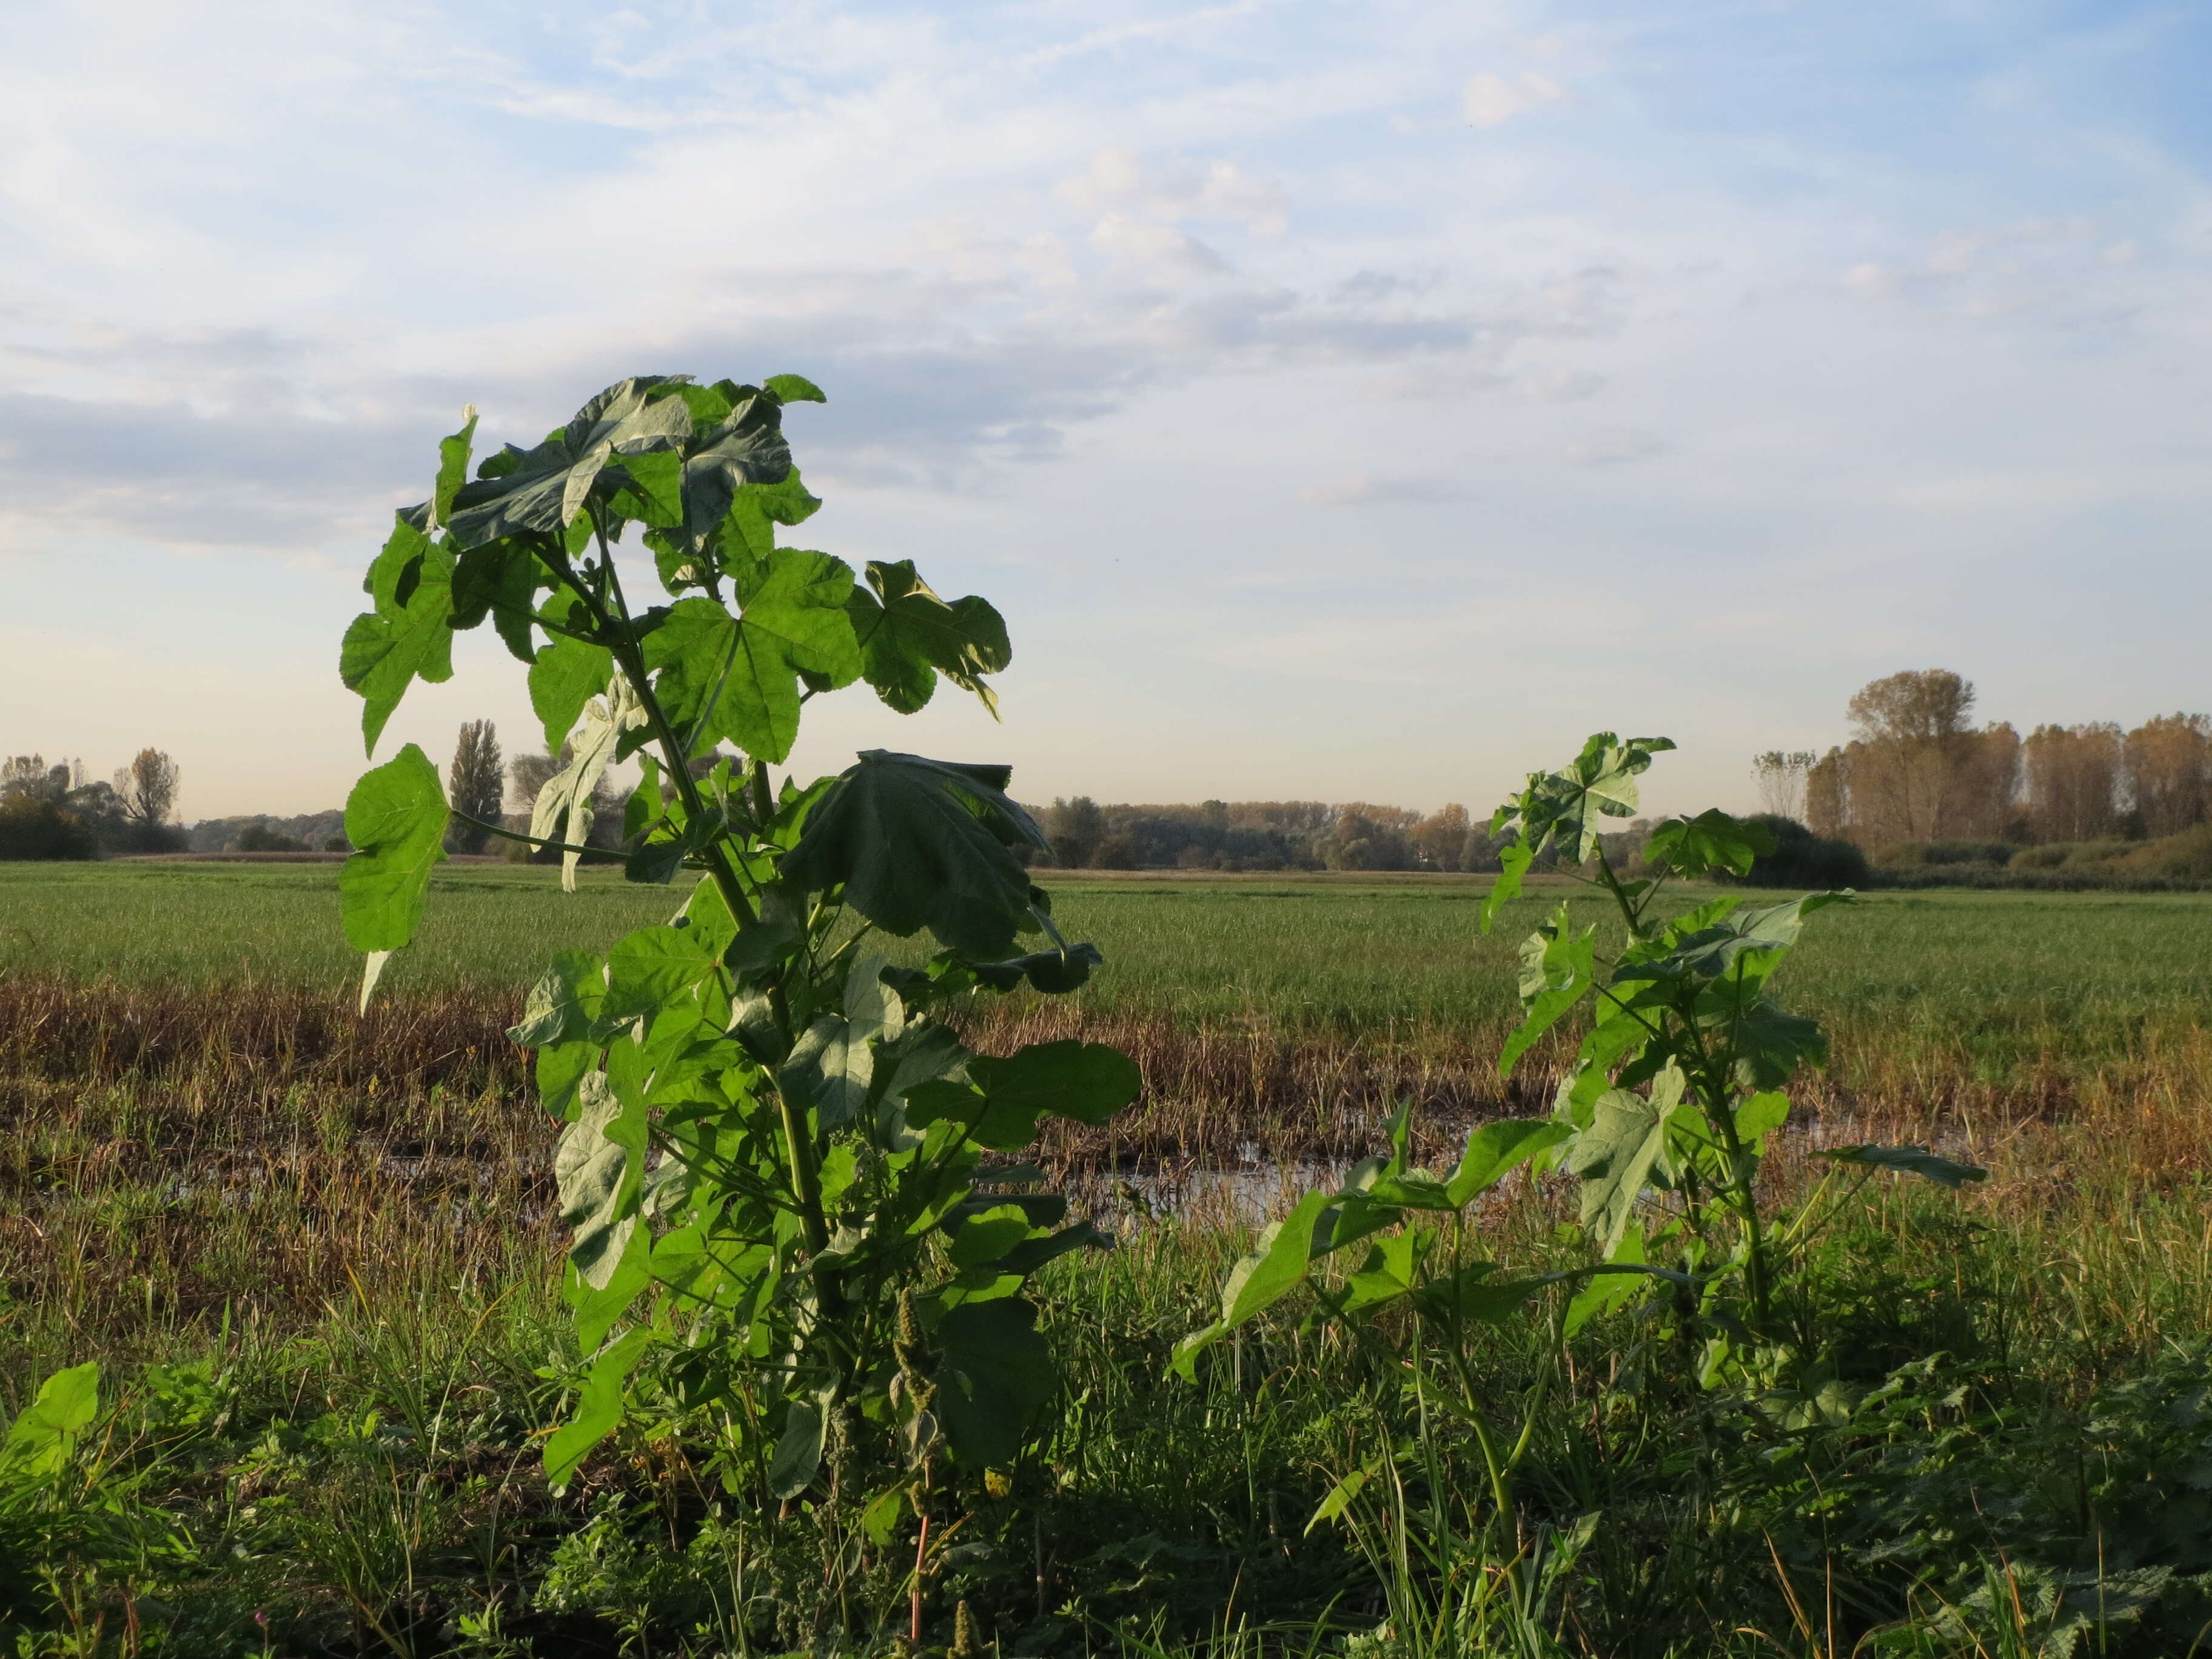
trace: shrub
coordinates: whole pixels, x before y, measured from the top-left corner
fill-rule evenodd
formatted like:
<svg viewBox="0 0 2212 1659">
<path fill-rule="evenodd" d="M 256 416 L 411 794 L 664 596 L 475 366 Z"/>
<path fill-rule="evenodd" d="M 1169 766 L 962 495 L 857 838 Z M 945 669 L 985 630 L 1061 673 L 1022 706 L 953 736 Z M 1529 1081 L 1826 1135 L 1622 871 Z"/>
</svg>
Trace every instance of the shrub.
<svg viewBox="0 0 2212 1659">
<path fill-rule="evenodd" d="M 1904 842 L 1883 848 L 1876 856 L 1876 863 L 1885 867 L 1901 868 L 1968 865 L 2003 868 L 2018 850 L 2008 842 L 1997 840 Z"/>
<path fill-rule="evenodd" d="M 107 840 L 107 851 L 130 854 L 155 854 L 187 851 L 190 838 L 182 826 L 172 823 L 125 821 L 113 830 Z"/>
<path fill-rule="evenodd" d="M 1755 886 L 1818 889 L 1868 886 L 1872 878 L 1863 850 L 1848 841 L 1818 836 L 1799 821 L 1778 814 L 1762 814 L 1750 820 L 1765 829 L 1775 844 L 1772 853 L 1756 858 L 1745 884 Z"/>
<path fill-rule="evenodd" d="M 91 860 L 98 854 L 98 837 L 95 830 L 76 813 L 52 799 L 17 793 L 0 801 L 0 860 Z"/>
<path fill-rule="evenodd" d="M 1116 832 L 1103 838 L 1092 854 L 1089 867 L 1114 870 L 1127 870 L 1139 867 L 1138 850 L 1133 838 L 1124 833 Z"/>
<path fill-rule="evenodd" d="M 301 853 L 311 850 L 306 842 L 273 830 L 264 823 L 252 823 L 242 830 L 234 844 L 235 851 L 246 853 Z"/>
<path fill-rule="evenodd" d="M 2142 844 L 2118 837 L 2069 844 L 2065 866 L 2070 868 L 2094 867 L 2107 865 L 2138 849 Z"/>
<path fill-rule="evenodd" d="M 2212 824 L 2203 824 L 2137 847 L 2115 860 L 2117 865 L 2131 872 L 2180 881 L 2212 882 Z"/>
</svg>

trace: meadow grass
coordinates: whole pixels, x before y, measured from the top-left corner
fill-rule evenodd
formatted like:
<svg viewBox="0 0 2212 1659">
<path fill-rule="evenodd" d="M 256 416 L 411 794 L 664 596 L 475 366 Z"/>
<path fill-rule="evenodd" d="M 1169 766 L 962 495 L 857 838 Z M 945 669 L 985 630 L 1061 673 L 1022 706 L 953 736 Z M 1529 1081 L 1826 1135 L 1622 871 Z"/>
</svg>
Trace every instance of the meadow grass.
<svg viewBox="0 0 2212 1659">
<path fill-rule="evenodd" d="M 1125 1041 L 1146 1064 L 1148 1101 L 1109 1131 L 1056 1132 L 1046 1151 L 1120 1248 L 1054 1263 L 1041 1291 L 1067 1379 L 1057 1423 L 928 1594 L 934 1640 L 965 1598 L 1002 1657 L 1028 1653 L 1620 1656 L 1840 1655 L 1877 1630 L 1887 1650 L 1956 1656 L 2050 1651 L 2085 1604 L 2079 1651 L 2179 1653 L 2209 1602 L 2201 1470 L 2212 1466 L 2208 1150 L 2207 901 L 2192 897 L 1912 893 L 1822 913 L 1785 972 L 1784 1000 L 1836 1029 L 1837 1073 L 1808 1099 L 1878 1139 L 1934 1139 L 1992 1174 L 1956 1196 L 1880 1177 L 1850 1205 L 1806 1271 L 1843 1383 L 1878 1393 L 1855 1415 L 1783 1429 L 1765 1395 L 1700 1389 L 1695 1356 L 1655 1346 L 1640 1315 L 1613 1315 L 1577 1337 L 1564 1376 L 1540 1368 L 1541 1324 L 1477 1333 L 1475 1363 L 1498 1409 L 1538 1401 L 1516 1524 L 1542 1581 L 1450 1537 L 1478 1501 L 1472 1445 L 1359 1351 L 1285 1310 L 1209 1356 L 1195 1385 L 1165 1380 L 1169 1346 L 1205 1319 L 1256 1219 L 1330 1160 L 1370 1150 L 1390 1100 L 1417 1100 L 1431 1156 L 1501 1103 L 1542 1110 L 1553 1048 L 1510 1097 L 1491 1063 L 1512 1006 L 1513 945 L 1558 891 L 1525 900 L 1486 940 L 1474 926 L 1480 880 L 1058 878 L 1055 911 L 1111 965 L 1071 1006 L 1012 1000 L 977 1023 L 992 1047 L 1073 1027 Z M 12 1411 L 58 1367 L 100 1360 L 108 1409 L 73 1485 L 27 1509 L 0 1492 L 0 1607 L 17 1611 L 27 1655 L 766 1653 L 892 1650 L 902 1569 L 867 1544 L 852 1504 L 780 1511 L 723 1489 L 692 1451 L 714 1431 L 671 1402 L 611 1442 L 565 1494 L 545 1488 L 536 1449 L 578 1380 L 557 1279 L 550 1123 L 500 1030 L 549 951 L 665 917 L 672 896 L 593 872 L 567 898 L 546 871 L 470 865 L 441 875 L 424 932 L 367 1022 L 356 1019 L 328 866 L 116 866 L 0 873 L 0 1399 Z M 1519 1180 L 1468 1243 L 1486 1258 L 1534 1267 L 1559 1260 L 1572 1183 Z M 1409 1518 L 1371 1494 L 1338 1523 L 1307 1524 L 1330 1484 L 1394 1444 L 1443 1472 L 1412 1492 L 1430 1564 L 1403 1564 Z M 1260 1173 L 1163 1212 L 1113 1172 L 1250 1158 Z M 1769 1162 L 1774 1203 L 1797 1202 L 1825 1169 L 1796 1136 Z"/>
<path fill-rule="evenodd" d="M 1108 877 L 1046 873 L 1056 916 L 1071 936 L 1097 941 L 1109 964 L 1072 1006 L 1095 1015 L 1159 1014 L 1186 1029 L 1254 1030 L 1384 1043 L 1492 1045 L 1517 1017 L 1513 978 L 1518 942 L 1553 905 L 1579 890 L 1565 880 L 1537 881 L 1485 937 L 1476 922 L 1488 878 Z M 1960 892 L 1874 893 L 1819 916 L 1786 969 L 1790 1000 L 1836 1033 L 1839 1058 L 1875 1048 L 1911 1049 L 1986 1083 L 2051 1066 L 2087 1073 L 2136 1058 L 2161 1034 L 2194 1029 L 2212 1008 L 2212 896 Z M 341 991 L 359 972 L 339 930 L 334 866 L 131 863 L 0 866 L 0 971 L 112 978 L 125 983 L 241 984 Z M 473 864 L 442 866 L 416 941 L 387 971 L 385 983 L 397 994 L 467 989 L 520 996 L 556 948 L 603 948 L 629 929 L 669 918 L 678 891 L 629 884 L 612 871 L 585 871 L 570 895 L 547 868 Z M 1685 903 L 1711 896 L 1688 887 Z"/>
</svg>

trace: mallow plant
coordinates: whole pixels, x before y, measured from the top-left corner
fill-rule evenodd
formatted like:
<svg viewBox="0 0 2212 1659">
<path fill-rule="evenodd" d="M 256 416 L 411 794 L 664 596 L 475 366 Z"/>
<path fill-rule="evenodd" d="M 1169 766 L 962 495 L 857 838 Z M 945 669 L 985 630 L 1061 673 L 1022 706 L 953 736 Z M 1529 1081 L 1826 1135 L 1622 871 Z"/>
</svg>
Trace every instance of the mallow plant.
<svg viewBox="0 0 2212 1659">
<path fill-rule="evenodd" d="M 526 672 L 548 747 L 568 757 L 538 798 L 529 832 L 483 827 L 559 853 L 572 887 L 607 769 L 634 758 L 641 773 L 621 823 L 625 878 L 672 888 L 669 920 L 631 933 L 604 953 L 562 951 L 529 995 L 514 1038 L 533 1050 L 543 1104 L 564 1121 L 555 1173 L 572 1240 L 564 1279 L 584 1362 L 568 1418 L 545 1442 L 549 1475 L 561 1485 L 629 1413 L 720 1425 L 716 1456 L 730 1491 L 781 1501 L 837 1491 L 881 1547 L 915 1529 L 917 1599 L 933 1494 L 1010 1468 L 1056 1391 L 1056 1371 L 1026 1286 L 1049 1260 L 1107 1243 L 1019 1157 L 1048 1115 L 1099 1123 L 1137 1095 L 1135 1065 L 1109 1047 L 1063 1040 L 995 1056 L 970 1052 L 946 1017 L 977 994 L 1082 986 L 1100 953 L 1061 938 L 1023 859 L 1044 837 L 1007 792 L 1009 769 L 874 749 L 837 775 L 805 783 L 779 774 L 812 698 L 861 685 L 900 714 L 924 708 L 945 682 L 996 710 L 989 680 L 1011 655 L 1002 618 L 982 598 L 942 599 L 907 562 L 848 563 L 778 539 L 816 511 L 782 432 L 786 408 L 823 395 L 796 375 L 752 385 L 643 375 L 607 388 L 534 448 L 503 447 L 470 471 L 476 416 L 443 442 L 429 499 L 402 512 L 364 584 L 374 602 L 345 634 L 341 672 L 361 697 L 369 752 L 409 684 L 448 678 L 453 634 L 489 623 Z M 417 928 L 452 814 L 432 763 L 412 744 L 361 778 L 347 805 L 343 927 L 367 959 L 362 1003 Z M 876 941 L 926 933 L 939 948 L 889 966 Z"/>
<path fill-rule="evenodd" d="M 1785 1415 L 1823 1374 L 1819 1313 L 1784 1296 L 1793 1261 L 1826 1215 L 1836 1177 L 1905 1172 L 1955 1188 L 1985 1173 L 1916 1146 L 1850 1146 L 1825 1150 L 1832 1176 L 1790 1213 L 1773 1206 L 1759 1182 L 1769 1140 L 1790 1120 L 1792 1082 L 1827 1056 L 1820 1026 L 1772 1000 L 1772 981 L 1810 916 L 1852 896 L 1831 891 L 1759 903 L 1726 891 L 1683 907 L 1671 901 L 1674 882 L 1743 877 L 1769 846 L 1765 828 L 1716 811 L 1662 822 L 1642 846 L 1642 871 L 1622 868 L 1604 845 L 1604 820 L 1636 814 L 1639 777 L 1671 741 L 1595 734 L 1565 769 L 1536 775 L 1493 817 L 1503 866 L 1480 913 L 1486 931 L 1539 862 L 1596 890 L 1613 915 L 1613 951 L 1565 898 L 1519 947 L 1523 1020 L 1503 1046 L 1498 1071 L 1508 1079 L 1542 1037 L 1587 1006 L 1587 1024 L 1559 1080 L 1551 1115 L 1478 1125 L 1454 1169 L 1435 1173 L 1412 1166 L 1407 1107 L 1390 1124 L 1390 1149 L 1355 1165 L 1337 1191 L 1310 1193 L 1233 1267 L 1222 1286 L 1219 1317 L 1182 1340 L 1172 1368 L 1190 1377 L 1203 1351 L 1302 1288 L 1316 1318 L 1340 1328 L 1419 1398 L 1420 1423 L 1462 1423 L 1483 1462 L 1487 1511 L 1473 1521 L 1407 1510 L 1407 1469 L 1433 1474 L 1442 1455 L 1431 1442 L 1385 1449 L 1344 1475 L 1316 1520 L 1357 1517 L 1361 1491 L 1389 1489 L 1431 1540 L 1461 1528 L 1480 1552 L 1503 1549 L 1516 1565 L 1471 1602 L 1424 1614 L 1431 1623 L 1527 1602 L 1542 1550 L 1531 1553 L 1516 1518 L 1511 1484 L 1568 1339 L 1600 1316 L 1646 1302 L 1694 1361 L 1698 1384 L 1742 1391 Z M 1485 1255 L 1480 1201 L 1524 1166 L 1573 1180 L 1578 1209 L 1569 1266 L 1515 1270 Z M 1541 1360 L 1515 1424 L 1492 1420 L 1498 1404 L 1470 1345 L 1482 1328 L 1534 1321 Z M 1379 1559 L 1413 1598 L 1419 1573 Z M 1432 1503 L 1449 1483 L 1413 1481 Z M 1841 1409 L 1832 1394 L 1811 1408 Z"/>
</svg>

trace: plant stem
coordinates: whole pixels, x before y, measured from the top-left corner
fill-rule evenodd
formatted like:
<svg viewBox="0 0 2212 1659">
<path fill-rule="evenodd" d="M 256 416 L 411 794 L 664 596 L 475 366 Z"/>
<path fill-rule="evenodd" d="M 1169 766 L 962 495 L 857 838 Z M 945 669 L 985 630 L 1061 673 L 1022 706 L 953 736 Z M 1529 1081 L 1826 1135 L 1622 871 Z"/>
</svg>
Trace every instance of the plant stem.
<svg viewBox="0 0 2212 1659">
<path fill-rule="evenodd" d="M 699 821 L 707 809 L 689 768 L 689 756 L 656 696 L 614 564 L 611 547 L 595 516 L 593 522 L 613 611 L 612 616 L 575 574 L 562 549 L 547 561 L 595 614 L 610 649 L 644 709 L 668 771 L 691 822 Z M 811 1134 L 800 1110 L 769 1073 L 768 1085 L 775 1091 L 800 1218 L 810 1256 L 826 1249 L 829 1237 L 821 1201 L 818 1170 Z M 720 837 L 701 849 L 709 872 L 732 915 L 741 928 L 757 920 Z M 770 998 L 786 1044 L 794 1038 L 781 995 Z M 824 1305 L 842 1304 L 837 1285 L 823 1282 Z"/>
</svg>

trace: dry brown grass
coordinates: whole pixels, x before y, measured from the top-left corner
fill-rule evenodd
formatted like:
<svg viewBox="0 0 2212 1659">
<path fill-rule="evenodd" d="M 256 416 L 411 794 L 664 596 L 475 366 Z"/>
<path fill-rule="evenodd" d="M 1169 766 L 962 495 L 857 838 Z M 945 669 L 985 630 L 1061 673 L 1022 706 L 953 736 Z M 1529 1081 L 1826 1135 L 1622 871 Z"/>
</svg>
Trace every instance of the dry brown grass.
<svg viewBox="0 0 2212 1659">
<path fill-rule="evenodd" d="M 558 1253 L 550 1162 L 556 1130 L 533 1103 L 526 1055 L 505 1039 L 510 999 L 466 991 L 392 1000 L 358 1020 L 345 999 L 293 990 L 232 992 L 14 978 L 0 980 L 0 1109 L 15 1129 L 0 1152 L 0 1274 L 9 1302 L 81 1334 L 244 1314 L 306 1319 L 360 1281 L 387 1294 L 523 1280 L 542 1286 Z M 1401 1030 L 1372 1039 L 1178 1023 L 1170 1012 L 1082 1014 L 1064 1006 L 1003 1002 L 981 1012 L 969 1035 L 990 1050 L 1071 1035 L 1119 1044 L 1140 1060 L 1145 1098 L 1104 1129 L 1051 1124 L 1042 1151 L 1061 1176 L 1104 1201 L 1117 1173 L 1328 1167 L 1372 1152 L 1396 1101 L 1416 1102 L 1416 1144 L 1425 1161 L 1449 1162 L 1473 1121 L 1547 1110 L 1563 1050 L 1539 1051 L 1509 1086 L 1497 1079 L 1494 1039 Z M 2212 1101 L 2212 1036 L 2153 1030 L 2128 1062 L 2085 1077 L 2057 1065 L 1990 1084 L 1921 1049 L 1856 1068 L 1850 1086 L 1820 1078 L 1802 1092 L 1809 1133 L 1778 1145 L 1770 1179 L 1785 1199 L 1826 1169 L 1810 1156 L 1823 1139 L 1919 1140 L 1991 1165 L 1995 1178 L 1964 1195 L 1967 1212 L 2081 1257 L 2078 1280 L 2107 1282 L 2149 1249 L 2212 1258 L 2212 1232 L 2148 1200 L 2204 1173 Z"/>
</svg>

